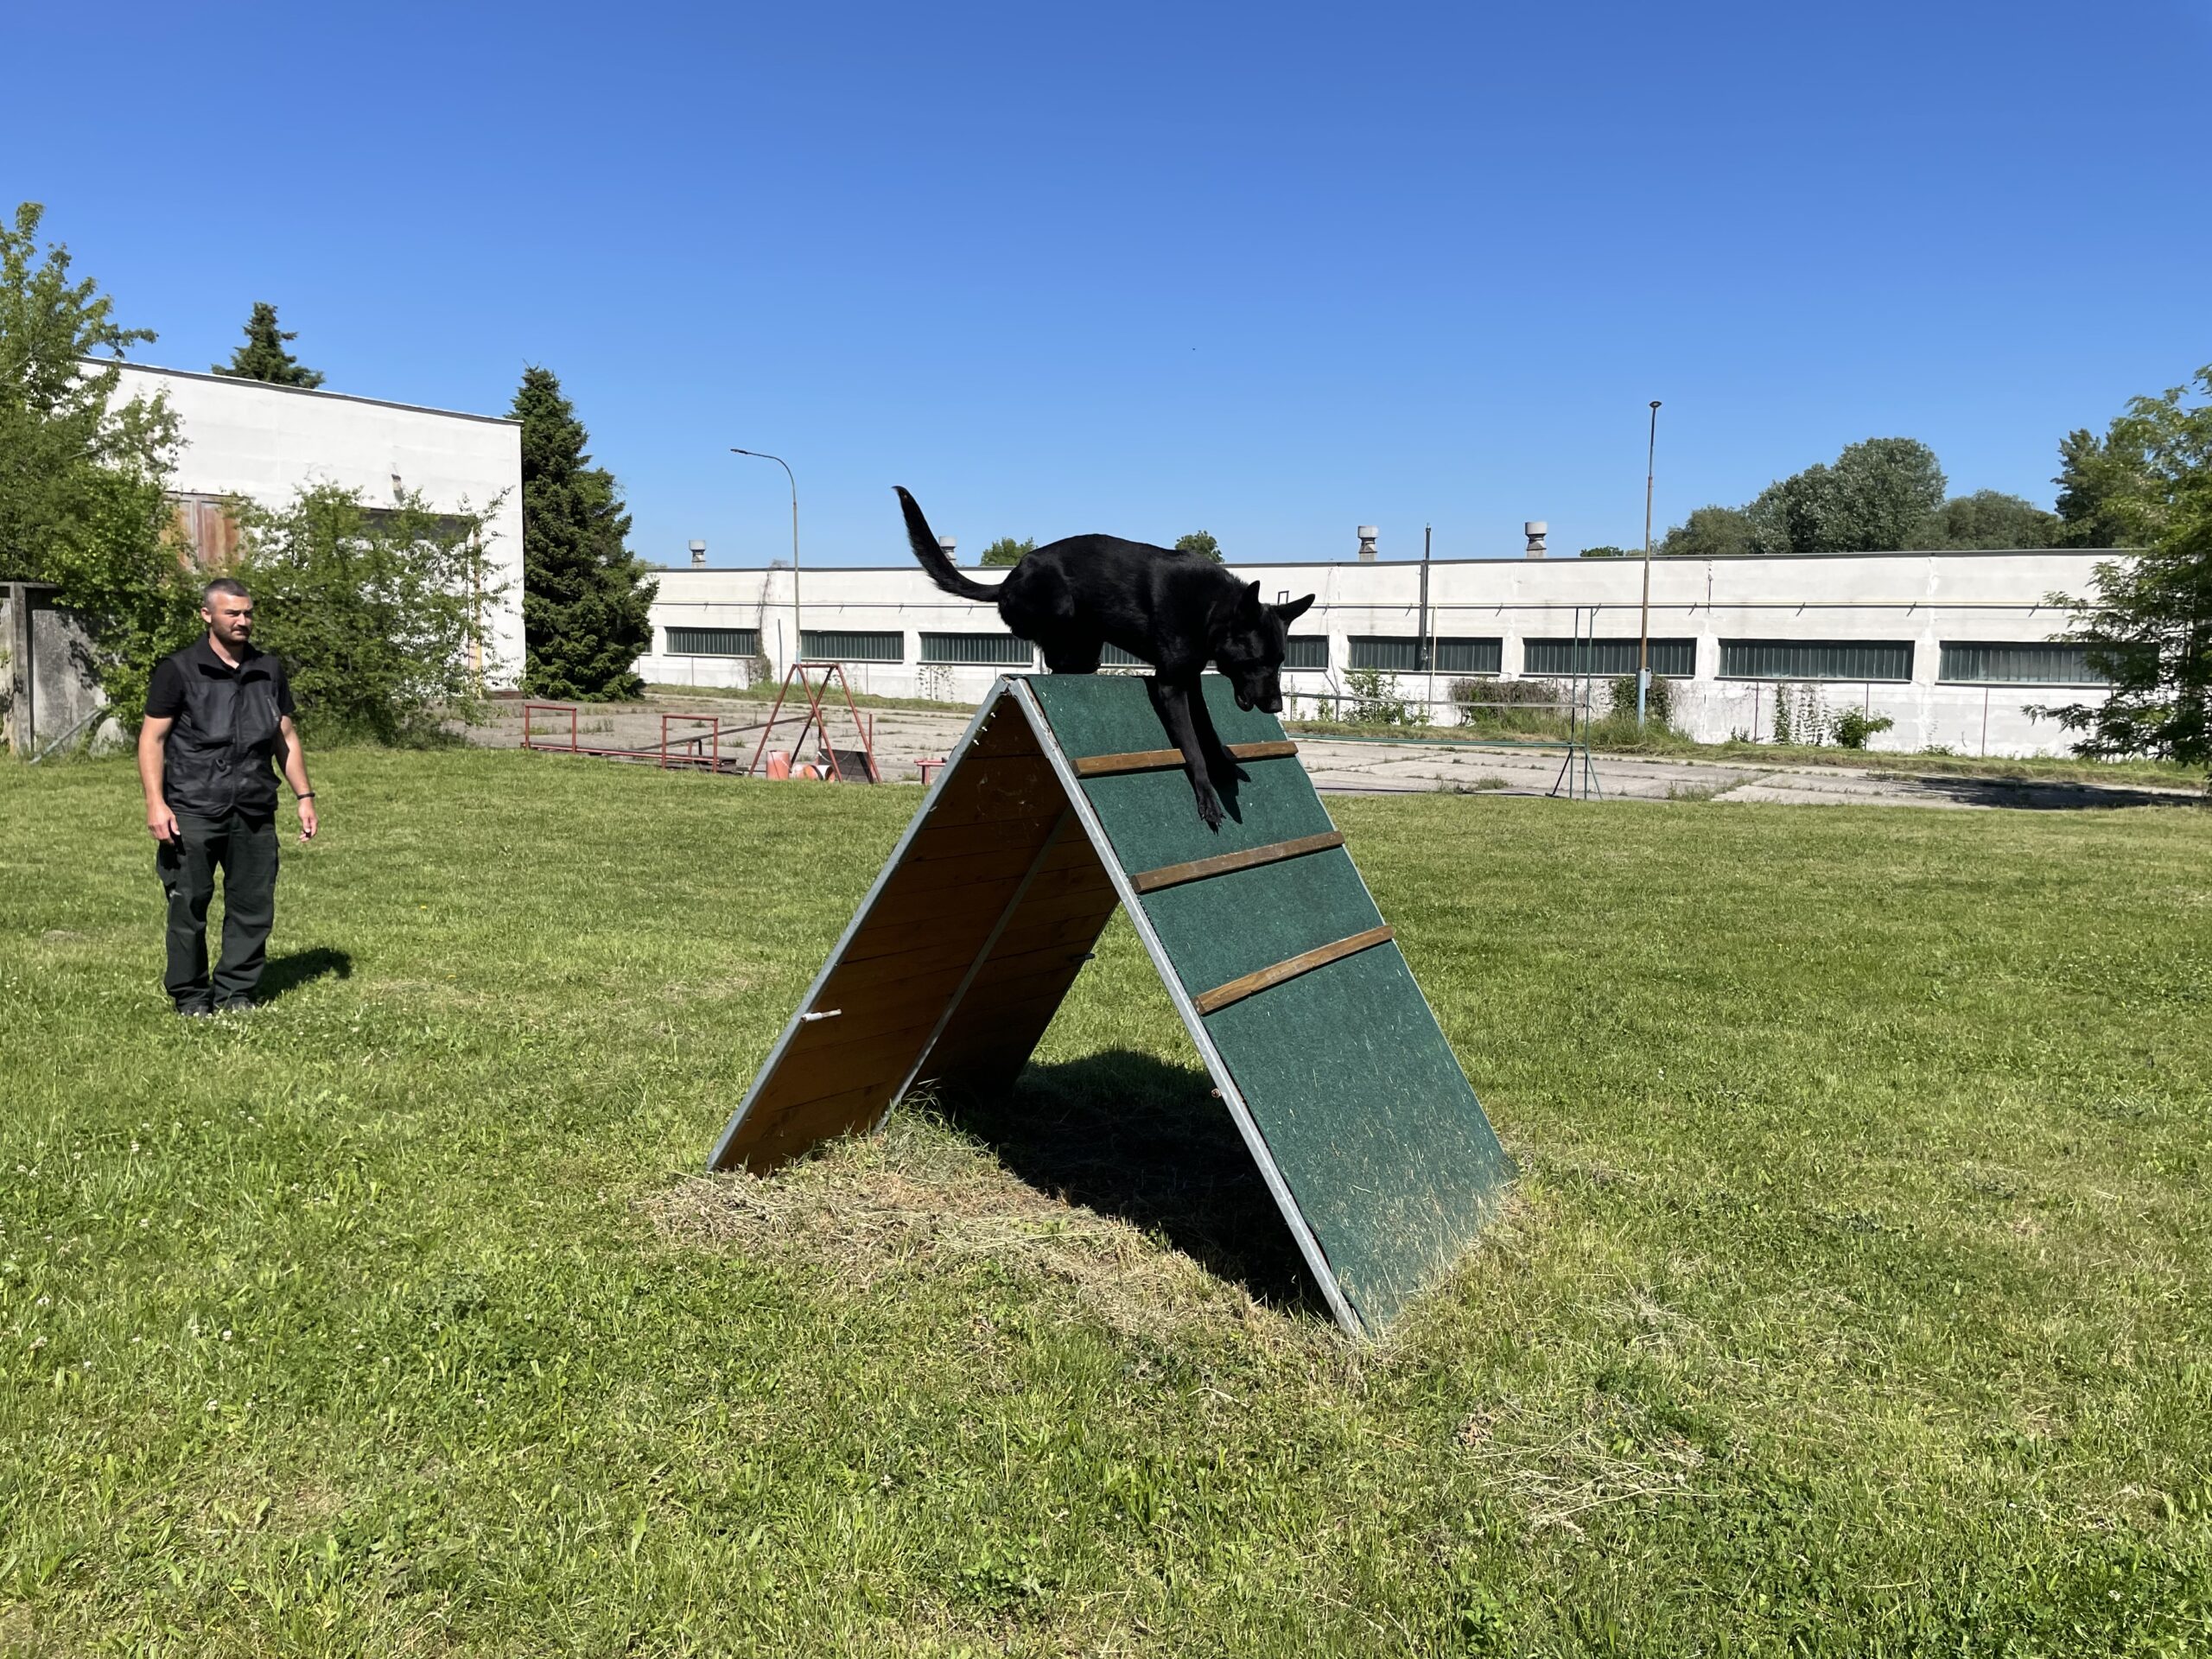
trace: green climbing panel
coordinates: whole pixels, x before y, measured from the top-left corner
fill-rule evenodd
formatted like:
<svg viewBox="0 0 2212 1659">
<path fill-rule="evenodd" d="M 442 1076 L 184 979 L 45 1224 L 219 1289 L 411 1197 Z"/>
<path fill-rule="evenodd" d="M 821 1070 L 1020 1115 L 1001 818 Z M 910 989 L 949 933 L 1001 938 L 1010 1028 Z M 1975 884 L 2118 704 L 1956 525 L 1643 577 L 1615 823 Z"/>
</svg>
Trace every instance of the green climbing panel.
<svg viewBox="0 0 2212 1659">
<path fill-rule="evenodd" d="M 1336 960 L 1199 1018 L 1284 1185 L 1363 1325 L 1376 1330 L 1443 1272 L 1494 1208 L 1514 1170 L 1394 940 Z M 1383 920 L 1347 851 L 1341 847 L 1142 893 L 1136 899 L 1175 978 L 1192 998 L 1315 948 L 1379 926 Z M 1196 817 L 1190 784 L 1179 768 L 1082 779 L 1080 785 L 1122 870 L 1135 873 L 1312 836 L 1334 826 L 1295 755 L 1249 760 L 1217 835 Z M 1072 760 L 1161 747 L 1166 741 L 1142 683 L 1130 677 L 1037 677 L 1027 683 L 1059 748 Z M 1283 740 L 1274 716 L 1237 709 L 1227 681 L 1209 674 L 1203 682 L 1217 732 L 1230 746 Z"/>
</svg>

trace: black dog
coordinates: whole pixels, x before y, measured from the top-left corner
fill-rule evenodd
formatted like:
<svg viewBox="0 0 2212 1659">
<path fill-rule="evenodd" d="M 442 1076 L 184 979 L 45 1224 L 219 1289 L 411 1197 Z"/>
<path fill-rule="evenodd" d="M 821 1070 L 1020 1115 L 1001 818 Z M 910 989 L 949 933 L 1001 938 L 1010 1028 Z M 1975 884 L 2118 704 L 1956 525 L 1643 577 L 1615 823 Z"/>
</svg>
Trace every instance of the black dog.
<svg viewBox="0 0 2212 1659">
<path fill-rule="evenodd" d="M 1211 660 L 1229 677 L 1240 709 L 1281 712 L 1280 676 L 1288 626 L 1313 603 L 1314 594 L 1282 605 L 1262 604 L 1258 582 L 1243 583 L 1224 567 L 1196 555 L 1095 533 L 1063 539 L 1029 552 L 995 588 L 969 580 L 947 558 L 911 493 L 897 489 L 914 555 L 937 586 L 950 594 L 995 605 L 1011 632 L 1037 645 L 1052 673 L 1096 673 L 1104 645 L 1112 644 L 1154 667 L 1147 689 L 1164 728 L 1184 758 L 1201 820 L 1217 830 L 1223 815 L 1215 785 L 1229 790 L 1239 773 L 1213 728 L 1199 685 L 1200 674 Z"/>
</svg>

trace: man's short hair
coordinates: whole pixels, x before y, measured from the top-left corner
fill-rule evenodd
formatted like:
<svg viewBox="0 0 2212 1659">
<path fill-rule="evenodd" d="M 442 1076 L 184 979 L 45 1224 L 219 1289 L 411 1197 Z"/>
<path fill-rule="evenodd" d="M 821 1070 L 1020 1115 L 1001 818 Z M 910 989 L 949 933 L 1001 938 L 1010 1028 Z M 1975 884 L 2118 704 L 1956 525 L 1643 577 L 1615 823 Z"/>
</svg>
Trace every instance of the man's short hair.
<svg viewBox="0 0 2212 1659">
<path fill-rule="evenodd" d="M 251 598 L 245 584 L 234 577 L 222 576 L 209 582 L 203 590 L 202 603 L 204 607 L 210 605 L 218 594 L 240 598 Z"/>
</svg>

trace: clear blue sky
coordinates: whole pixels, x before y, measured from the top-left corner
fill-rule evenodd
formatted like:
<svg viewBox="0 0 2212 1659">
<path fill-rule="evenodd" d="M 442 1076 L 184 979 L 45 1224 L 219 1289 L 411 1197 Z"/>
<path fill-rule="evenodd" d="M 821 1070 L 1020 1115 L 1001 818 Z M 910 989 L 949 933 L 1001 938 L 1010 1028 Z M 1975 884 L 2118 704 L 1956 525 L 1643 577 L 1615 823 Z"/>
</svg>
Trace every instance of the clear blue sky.
<svg viewBox="0 0 2212 1659">
<path fill-rule="evenodd" d="M 1429 521 L 1440 557 L 1516 553 L 1522 519 L 1548 518 L 1555 550 L 1640 540 L 1646 402 L 1660 397 L 1659 524 L 1881 434 L 1929 441 L 1959 490 L 1993 486 L 2049 503 L 2056 440 L 2212 359 L 2212 225 L 2202 108 L 2212 53 L 2212 10 L 2196 3 L 1657 6 L 737 6 L 34 7 L 16 0 L 4 21 L 11 56 L 0 196 L 46 202 L 48 229 L 158 341 L 145 360 L 199 369 L 228 355 L 252 301 L 271 300 L 334 391 L 501 413 L 526 362 L 556 371 L 629 497 L 641 554 L 677 563 L 695 534 L 722 564 L 788 553 L 782 473 L 726 454 L 731 443 L 781 452 L 798 468 L 808 561 L 867 564 L 904 557 L 890 485 L 906 483 L 969 556 L 989 537 L 1103 531 L 1157 541 L 1205 525 L 1234 557 L 1349 557 L 1356 524 L 1379 524 L 1385 556 L 1414 556 Z"/>
</svg>

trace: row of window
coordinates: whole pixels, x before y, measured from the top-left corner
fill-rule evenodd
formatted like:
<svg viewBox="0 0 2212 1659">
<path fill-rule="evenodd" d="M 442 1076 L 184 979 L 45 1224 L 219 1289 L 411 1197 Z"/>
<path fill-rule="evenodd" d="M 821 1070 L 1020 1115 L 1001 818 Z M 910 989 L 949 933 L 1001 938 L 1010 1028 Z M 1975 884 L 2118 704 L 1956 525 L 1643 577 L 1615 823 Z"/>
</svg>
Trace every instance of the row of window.
<svg viewBox="0 0 2212 1659">
<path fill-rule="evenodd" d="M 1914 642 L 1724 639 L 1719 642 L 1721 679 L 1909 683 L 1913 678 Z M 2090 670 L 2085 648 L 2072 645 L 1946 641 L 1942 645 L 1938 679 L 1946 683 L 2094 684 L 2105 678 Z M 1499 638 L 1351 635 L 1347 640 L 1349 669 L 1493 677 L 1503 672 L 1503 641 Z M 1523 676 L 1612 677 L 1637 671 L 1640 641 L 1633 638 L 1530 638 L 1522 641 Z M 1028 643 L 1007 632 L 921 632 L 921 664 L 1027 668 L 1034 660 Z M 905 634 L 899 631 L 809 631 L 802 632 L 802 653 L 810 659 L 896 664 L 905 662 Z M 760 652 L 759 629 L 670 626 L 665 649 L 671 655 L 750 657 Z M 1696 641 L 1670 637 L 1649 641 L 1650 669 L 1659 677 L 1689 678 L 1695 674 Z M 1294 670 L 1325 670 L 1330 664 L 1327 636 L 1291 636 L 1284 666 Z M 1143 666 L 1136 657 L 1109 645 L 1102 658 L 1108 666 Z"/>
</svg>

